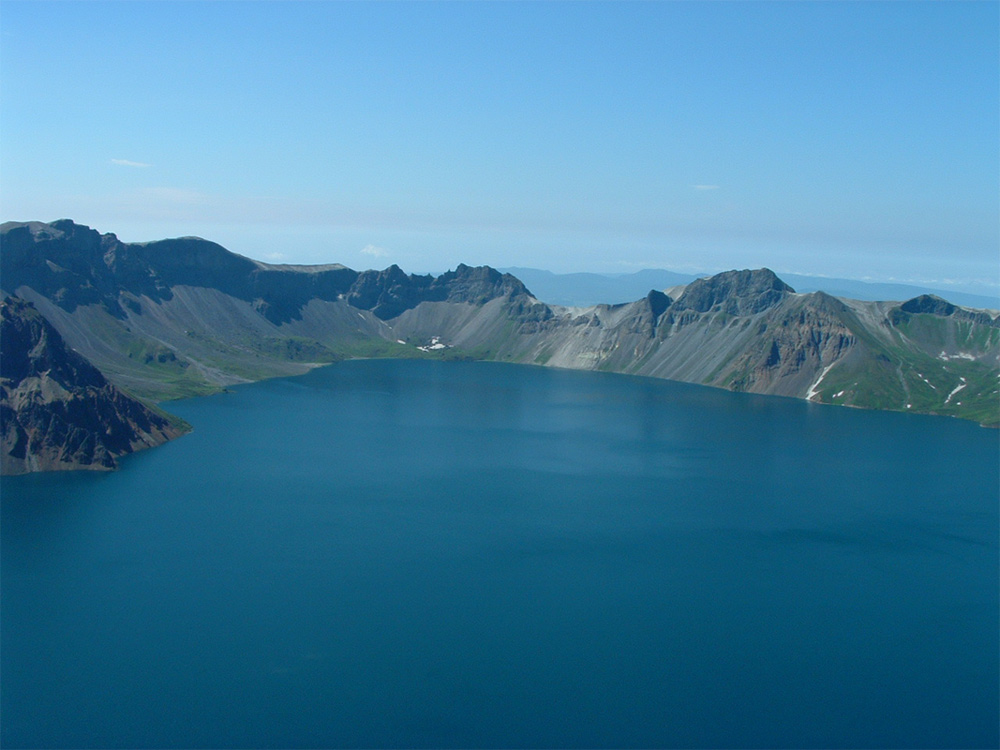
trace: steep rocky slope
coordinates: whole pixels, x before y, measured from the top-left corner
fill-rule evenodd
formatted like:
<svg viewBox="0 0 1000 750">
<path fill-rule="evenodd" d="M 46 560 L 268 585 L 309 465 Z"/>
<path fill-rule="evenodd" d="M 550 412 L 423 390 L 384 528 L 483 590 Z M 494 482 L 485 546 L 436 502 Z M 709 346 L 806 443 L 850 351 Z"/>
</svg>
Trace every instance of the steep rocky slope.
<svg viewBox="0 0 1000 750">
<path fill-rule="evenodd" d="M 513 301 L 501 316 L 487 307 L 458 316 L 420 306 L 392 321 L 395 330 L 416 338 L 438 335 L 441 341 L 479 357 L 581 369 L 597 369 L 679 380 L 741 391 L 804 398 L 817 402 L 958 416 L 993 425 L 1000 421 L 1000 320 L 992 314 L 919 298 L 902 303 L 872 303 L 837 299 L 823 293 L 797 294 L 768 270 L 728 272 L 694 282 L 676 291 L 676 298 L 654 290 L 642 300 L 622 305 L 564 309 Z"/>
<path fill-rule="evenodd" d="M 309 266 L 273 266 L 244 258 L 206 240 L 191 238 L 129 244 L 66 219 L 49 224 L 8 222 L 0 227 L 0 281 L 5 289 L 31 301 L 76 349 L 119 385 L 140 396 L 159 399 L 206 393 L 235 383 L 304 372 L 311 364 L 335 361 L 348 356 L 423 356 L 416 348 L 399 345 L 386 321 L 426 301 L 475 305 L 497 296 L 524 294 L 520 281 L 491 269 L 462 267 L 439 277 L 407 275 L 396 266 L 380 271 L 357 272 L 339 265 Z"/>
<path fill-rule="evenodd" d="M 357 272 L 339 265 L 304 267 L 267 265 L 237 255 L 197 237 L 132 245 L 66 220 L 52 223 L 7 223 L 0 230 L 0 277 L 4 287 L 33 302 L 71 344 L 120 385 L 139 395 L 166 398 L 205 392 L 233 383 L 304 371 L 308 366 L 351 356 L 469 357 L 583 369 L 597 369 L 680 380 L 736 390 L 803 398 L 819 402 L 960 416 L 988 424 L 1000 423 L 1000 322 L 994 313 L 968 310 L 929 296 L 902 302 L 864 302 L 835 298 L 821 292 L 798 294 L 768 269 L 725 272 L 625 304 L 570 308 L 542 304 L 514 277 L 486 267 L 462 267 L 438 277 L 408 275 L 396 266 L 380 271 Z"/>
<path fill-rule="evenodd" d="M 160 444 L 183 433 L 183 425 L 151 409 L 120 391 L 83 357 L 68 348 L 59 333 L 28 303 L 15 297 L 6 297 L 0 304 L 0 468 L 2 474 L 18 474 L 32 471 L 79 469 L 113 469 L 122 455 Z"/>
</svg>

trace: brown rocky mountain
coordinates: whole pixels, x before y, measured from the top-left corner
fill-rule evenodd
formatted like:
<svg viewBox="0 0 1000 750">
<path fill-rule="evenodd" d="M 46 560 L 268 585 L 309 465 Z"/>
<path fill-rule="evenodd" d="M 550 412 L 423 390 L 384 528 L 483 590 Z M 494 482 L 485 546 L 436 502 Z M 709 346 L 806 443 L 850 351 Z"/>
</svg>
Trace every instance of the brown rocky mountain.
<svg viewBox="0 0 1000 750">
<path fill-rule="evenodd" d="M 120 457 L 138 450 L 158 445 L 185 432 L 183 425 L 153 410 L 119 390 L 82 356 L 68 348 L 60 335 L 29 303 L 15 297 L 7 297 L 0 302 L 0 340 L 2 347 L 0 364 L 0 473 L 16 474 L 34 471 L 80 469 L 114 469 Z"/>
</svg>

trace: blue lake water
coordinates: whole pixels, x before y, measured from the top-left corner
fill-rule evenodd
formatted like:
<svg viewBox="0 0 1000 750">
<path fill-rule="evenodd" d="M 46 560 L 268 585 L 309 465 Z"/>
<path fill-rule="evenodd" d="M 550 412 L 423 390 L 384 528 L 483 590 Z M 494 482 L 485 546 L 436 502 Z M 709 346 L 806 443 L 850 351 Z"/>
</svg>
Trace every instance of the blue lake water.
<svg viewBox="0 0 1000 750">
<path fill-rule="evenodd" d="M 956 420 L 835 408 L 646 379 L 485 363 L 354 361 L 166 406 L 195 425 L 192 435 L 127 459 L 119 472 L 52 474 L 3 479 L 0 506 L 0 741 L 8 747 L 997 747 L 1000 716 L 998 505 L 1000 494 L 1000 433 Z"/>
</svg>

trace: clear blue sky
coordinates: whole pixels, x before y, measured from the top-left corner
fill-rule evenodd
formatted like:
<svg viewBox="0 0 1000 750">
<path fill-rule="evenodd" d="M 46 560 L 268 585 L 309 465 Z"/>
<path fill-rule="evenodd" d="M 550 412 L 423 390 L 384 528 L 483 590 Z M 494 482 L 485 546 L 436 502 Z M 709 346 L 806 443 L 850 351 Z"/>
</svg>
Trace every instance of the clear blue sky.
<svg viewBox="0 0 1000 750">
<path fill-rule="evenodd" d="M 132 241 L 198 234 L 257 259 L 299 263 L 340 262 L 359 269 L 397 263 L 409 271 L 443 270 L 460 263 L 609 272 L 651 267 L 708 270 L 747 266 L 839 276 L 997 285 L 1000 266 L 1000 4 L 948 2 L 380 3 L 29 3 L 0 4 L 0 212 L 4 220 L 71 218 Z"/>
</svg>

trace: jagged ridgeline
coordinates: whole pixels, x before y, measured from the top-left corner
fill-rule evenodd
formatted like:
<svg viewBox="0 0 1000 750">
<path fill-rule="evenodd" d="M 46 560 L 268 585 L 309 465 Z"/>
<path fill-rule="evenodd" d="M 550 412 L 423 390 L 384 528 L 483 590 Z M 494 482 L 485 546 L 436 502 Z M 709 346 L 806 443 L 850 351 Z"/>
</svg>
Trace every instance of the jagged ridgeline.
<svg viewBox="0 0 1000 750">
<path fill-rule="evenodd" d="M 68 220 L 3 224 L 0 239 L 0 285 L 32 303 L 73 347 L 95 364 L 113 383 L 141 397 L 158 400 L 209 392 L 231 384 L 304 371 L 311 366 L 353 356 L 472 358 L 619 372 L 672 379 L 743 391 L 810 399 L 817 402 L 957 416 L 992 425 L 1000 423 L 1000 323 L 996 312 L 969 310 L 930 296 L 894 302 L 866 302 L 832 297 L 824 293 L 798 294 L 768 269 L 727 272 L 668 290 L 656 290 L 630 304 L 570 308 L 544 304 L 516 278 L 487 267 L 462 266 L 438 277 L 405 274 L 400 268 L 358 272 L 340 265 L 304 266 L 268 265 L 238 255 L 198 237 L 129 244 Z"/>
</svg>

